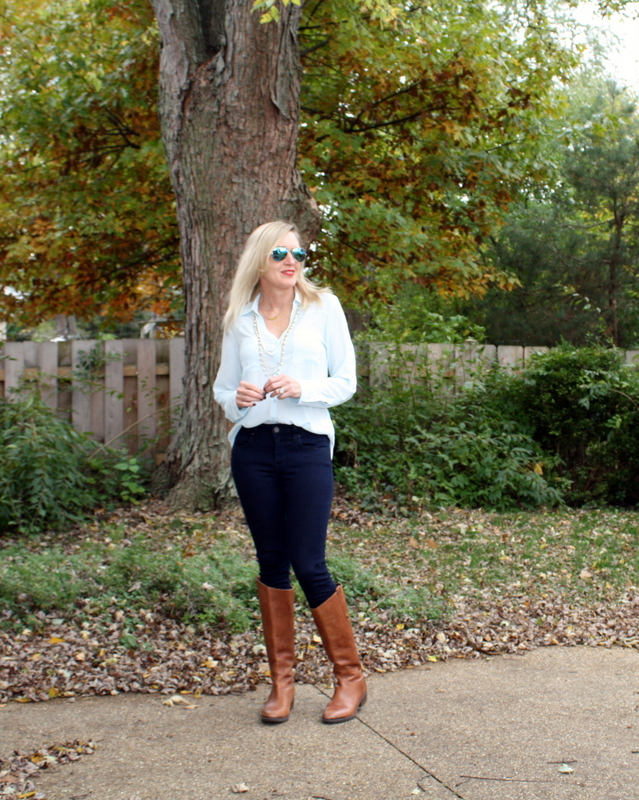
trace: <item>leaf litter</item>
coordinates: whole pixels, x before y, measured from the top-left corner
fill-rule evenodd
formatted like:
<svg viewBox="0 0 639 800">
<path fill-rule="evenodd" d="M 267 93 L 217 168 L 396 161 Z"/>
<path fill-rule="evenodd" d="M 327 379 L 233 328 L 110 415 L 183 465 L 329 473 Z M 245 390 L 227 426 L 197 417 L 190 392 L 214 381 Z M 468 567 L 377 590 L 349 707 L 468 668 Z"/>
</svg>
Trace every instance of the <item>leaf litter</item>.
<svg viewBox="0 0 639 800">
<path fill-rule="evenodd" d="M 35 785 L 34 780 L 42 770 L 54 768 L 55 766 L 76 762 L 82 755 L 91 754 L 96 750 L 93 742 L 83 742 L 75 740 L 63 744 L 52 744 L 37 750 L 30 754 L 20 751 L 14 751 L 13 755 L 7 759 L 0 758 L 0 800 L 22 800 L 26 798 L 33 800 L 46 800 L 45 794 L 37 791 Z"/>
<path fill-rule="evenodd" d="M 365 670 L 370 674 L 420 666 L 451 658 L 474 658 L 522 652 L 541 646 L 612 646 L 639 647 L 639 590 L 636 584 L 637 565 L 632 555 L 639 539 L 636 513 L 567 511 L 504 515 L 454 509 L 436 514 L 418 510 L 408 515 L 368 512 L 338 496 L 335 503 L 330 535 L 332 553 L 347 552 L 373 574 L 386 591 L 427 589 L 444 611 L 436 619 L 372 605 L 365 593 L 355 594 L 351 607 L 354 630 Z M 240 633 L 186 624 L 153 610 L 138 613 L 134 647 L 126 646 L 131 621 L 116 607 L 96 619 L 59 618 L 56 612 L 37 612 L 34 629 L 0 630 L 0 701 L 36 702 L 58 698 L 138 692 L 161 695 L 168 708 L 191 708 L 199 696 L 247 692 L 270 678 L 260 627 Z M 119 524 L 126 532 L 177 540 L 184 552 L 203 546 L 202 531 L 222 526 L 236 536 L 238 545 L 251 554 L 251 542 L 237 508 L 217 517 L 204 514 L 177 514 L 156 500 L 145 506 L 112 512 L 104 518 L 110 525 Z M 297 682 L 330 685 L 330 669 L 308 608 L 296 606 Z M 604 532 L 621 547 L 618 559 L 625 576 L 623 584 L 614 583 L 615 566 L 609 554 L 596 559 L 591 547 L 580 550 L 585 525 L 599 543 Z M 74 530 L 63 542 L 71 553 L 83 536 L 99 538 L 100 522 Z"/>
</svg>

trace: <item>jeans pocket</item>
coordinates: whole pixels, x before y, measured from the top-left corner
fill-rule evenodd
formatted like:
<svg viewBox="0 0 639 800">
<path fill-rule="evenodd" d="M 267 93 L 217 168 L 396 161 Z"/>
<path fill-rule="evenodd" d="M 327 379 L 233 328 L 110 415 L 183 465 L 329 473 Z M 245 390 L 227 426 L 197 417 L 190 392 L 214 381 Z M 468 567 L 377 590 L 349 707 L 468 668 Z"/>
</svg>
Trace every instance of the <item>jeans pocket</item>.
<svg viewBox="0 0 639 800">
<path fill-rule="evenodd" d="M 238 431 L 233 444 L 234 447 L 244 447 L 250 445 L 254 438 L 255 434 L 253 430 L 243 427 Z"/>
<path fill-rule="evenodd" d="M 329 446 L 329 441 L 328 436 L 321 434 L 317 434 L 304 430 L 299 435 L 299 443 L 302 447 L 309 448 L 320 448 Z"/>
</svg>

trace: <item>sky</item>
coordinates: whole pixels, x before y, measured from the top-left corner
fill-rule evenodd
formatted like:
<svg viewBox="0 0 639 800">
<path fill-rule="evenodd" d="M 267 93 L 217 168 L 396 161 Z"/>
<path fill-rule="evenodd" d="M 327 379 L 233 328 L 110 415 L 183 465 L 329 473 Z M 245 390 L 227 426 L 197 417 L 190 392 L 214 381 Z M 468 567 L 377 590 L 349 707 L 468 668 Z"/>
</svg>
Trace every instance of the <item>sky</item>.
<svg viewBox="0 0 639 800">
<path fill-rule="evenodd" d="M 606 50 L 607 61 L 606 66 L 608 71 L 621 85 L 625 85 L 639 93 L 639 2 L 629 3 L 629 14 L 615 14 L 605 20 L 596 12 L 596 4 L 591 2 L 583 2 L 574 12 L 576 17 L 579 21 L 607 31 L 612 35 L 610 42 Z M 620 41 L 615 41 L 615 35 Z"/>
</svg>

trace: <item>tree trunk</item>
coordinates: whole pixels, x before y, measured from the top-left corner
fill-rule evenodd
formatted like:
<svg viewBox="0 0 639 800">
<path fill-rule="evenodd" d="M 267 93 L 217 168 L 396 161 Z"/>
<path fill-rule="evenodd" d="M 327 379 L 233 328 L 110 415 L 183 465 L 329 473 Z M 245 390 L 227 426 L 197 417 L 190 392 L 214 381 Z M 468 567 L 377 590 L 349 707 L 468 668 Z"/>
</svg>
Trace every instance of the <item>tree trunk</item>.
<svg viewBox="0 0 639 800">
<path fill-rule="evenodd" d="M 177 204 L 185 299 L 186 370 L 181 419 L 176 440 L 159 472 L 157 485 L 169 490 L 172 504 L 202 509 L 214 508 L 227 496 L 229 485 L 227 422 L 213 397 L 212 386 L 219 362 L 222 335 L 221 324 L 236 263 L 248 235 L 260 223 L 282 218 L 297 223 L 307 245 L 319 231 L 319 213 L 296 168 L 300 75 L 297 40 L 300 6 L 284 6 L 280 23 L 260 24 L 259 14 L 251 12 L 252 0 L 152 0 L 162 39 L 160 67 L 160 114 L 165 148 Z"/>
<path fill-rule="evenodd" d="M 619 268 L 622 261 L 622 237 L 625 218 L 625 213 L 615 206 L 613 210 L 613 233 L 611 239 L 611 253 L 608 265 L 608 279 L 607 283 L 608 297 L 608 326 L 614 346 L 619 346 L 618 305 L 619 283 Z"/>
</svg>

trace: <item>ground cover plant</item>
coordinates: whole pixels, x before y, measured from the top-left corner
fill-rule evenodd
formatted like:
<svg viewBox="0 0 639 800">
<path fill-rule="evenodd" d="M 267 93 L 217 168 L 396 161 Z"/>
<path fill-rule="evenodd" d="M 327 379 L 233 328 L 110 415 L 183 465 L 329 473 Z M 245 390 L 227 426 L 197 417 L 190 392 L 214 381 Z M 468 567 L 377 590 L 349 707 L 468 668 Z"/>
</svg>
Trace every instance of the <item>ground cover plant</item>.
<svg viewBox="0 0 639 800">
<path fill-rule="evenodd" d="M 90 693 L 140 692 L 214 694 L 249 690 L 266 677 L 268 669 L 259 626 L 252 545 L 238 508 L 220 515 L 178 514 L 157 502 L 134 509 L 113 511 L 64 533 L 4 539 L 0 546 L 0 699 L 36 700 Z M 539 645 L 574 644 L 639 647 L 639 516 L 634 512 L 614 510 L 570 510 L 498 513 L 456 509 L 399 513 L 396 507 L 373 513 L 341 498 L 336 502 L 330 533 L 329 559 L 335 575 L 345 585 L 364 666 L 370 672 L 422 665 L 438 659 L 522 652 Z M 298 596 L 297 615 L 298 681 L 328 681 L 328 668 L 309 611 Z"/>
</svg>

